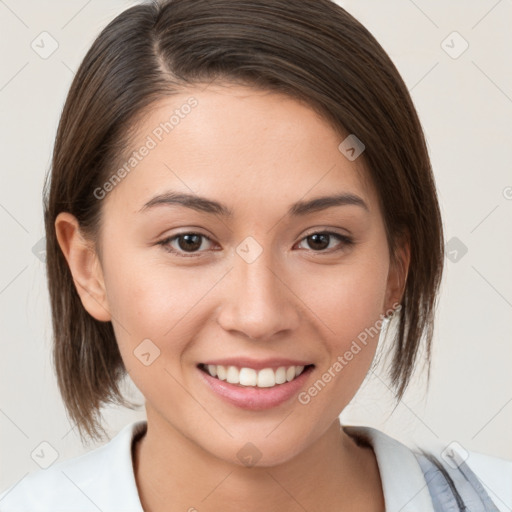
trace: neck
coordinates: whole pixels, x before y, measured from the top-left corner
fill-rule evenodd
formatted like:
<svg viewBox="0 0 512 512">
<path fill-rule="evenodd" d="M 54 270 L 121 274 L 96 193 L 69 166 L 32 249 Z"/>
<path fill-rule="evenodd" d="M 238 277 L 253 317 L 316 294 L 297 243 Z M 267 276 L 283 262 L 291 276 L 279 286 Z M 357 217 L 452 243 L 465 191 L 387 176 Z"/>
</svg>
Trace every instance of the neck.
<svg viewBox="0 0 512 512">
<path fill-rule="evenodd" d="M 153 424 L 149 415 L 147 432 L 133 443 L 134 472 L 141 502 L 145 512 L 204 511 L 218 511 L 233 512 L 242 509 L 247 512 L 294 510 L 315 510 L 321 503 L 323 512 L 361 510 L 371 512 L 384 510 L 384 501 L 378 468 L 373 450 L 368 446 L 360 446 L 342 430 L 338 418 L 321 437 L 298 455 L 282 464 L 269 467 L 246 467 L 215 457 L 168 425 L 163 428 L 157 423 Z"/>
</svg>

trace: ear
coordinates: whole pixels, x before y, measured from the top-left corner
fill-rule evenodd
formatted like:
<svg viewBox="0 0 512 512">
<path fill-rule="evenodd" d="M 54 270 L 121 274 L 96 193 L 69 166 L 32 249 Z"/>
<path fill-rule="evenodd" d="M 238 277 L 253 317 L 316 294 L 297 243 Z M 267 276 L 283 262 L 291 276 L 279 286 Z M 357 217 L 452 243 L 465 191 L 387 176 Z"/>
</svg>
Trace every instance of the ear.
<svg viewBox="0 0 512 512">
<path fill-rule="evenodd" d="M 60 212 L 56 219 L 55 226 L 57 239 L 71 272 L 75 286 L 85 309 L 91 316 L 100 321 L 110 321 L 111 317 L 107 301 L 104 280 L 100 262 L 92 243 L 83 237 L 76 217 L 67 212 Z"/>
<path fill-rule="evenodd" d="M 399 244 L 396 250 L 395 257 L 391 260 L 387 283 L 385 305 L 387 311 L 393 310 L 402 300 L 405 289 L 410 263 L 410 245 L 409 236 L 403 235 L 400 239 Z"/>
</svg>

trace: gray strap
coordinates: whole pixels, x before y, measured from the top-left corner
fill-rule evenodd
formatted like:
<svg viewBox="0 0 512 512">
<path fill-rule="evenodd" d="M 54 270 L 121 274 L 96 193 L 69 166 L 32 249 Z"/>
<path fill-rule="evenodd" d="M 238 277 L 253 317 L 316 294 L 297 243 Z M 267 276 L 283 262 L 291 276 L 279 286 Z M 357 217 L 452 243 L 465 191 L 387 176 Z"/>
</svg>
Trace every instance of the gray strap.
<svg viewBox="0 0 512 512">
<path fill-rule="evenodd" d="M 445 465 L 431 454 L 422 451 L 421 453 L 414 453 L 424 474 L 432 500 L 435 512 L 500 512 L 492 501 L 476 476 L 463 461 L 455 468 Z"/>
</svg>

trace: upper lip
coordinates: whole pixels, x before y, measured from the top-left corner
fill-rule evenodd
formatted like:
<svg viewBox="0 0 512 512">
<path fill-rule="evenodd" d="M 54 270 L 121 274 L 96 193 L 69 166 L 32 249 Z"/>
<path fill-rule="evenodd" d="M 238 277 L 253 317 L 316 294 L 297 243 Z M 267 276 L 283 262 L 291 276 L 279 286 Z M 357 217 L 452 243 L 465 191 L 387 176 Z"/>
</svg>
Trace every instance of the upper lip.
<svg viewBox="0 0 512 512">
<path fill-rule="evenodd" d="M 259 360 L 243 357 L 236 358 L 232 358 L 214 359 L 203 362 L 204 365 L 212 365 L 233 366 L 240 368 L 245 367 L 260 370 L 266 368 L 272 368 L 276 369 L 280 367 L 303 366 L 311 365 L 312 363 L 308 361 L 301 361 L 292 359 L 280 358 L 259 359 Z"/>
</svg>

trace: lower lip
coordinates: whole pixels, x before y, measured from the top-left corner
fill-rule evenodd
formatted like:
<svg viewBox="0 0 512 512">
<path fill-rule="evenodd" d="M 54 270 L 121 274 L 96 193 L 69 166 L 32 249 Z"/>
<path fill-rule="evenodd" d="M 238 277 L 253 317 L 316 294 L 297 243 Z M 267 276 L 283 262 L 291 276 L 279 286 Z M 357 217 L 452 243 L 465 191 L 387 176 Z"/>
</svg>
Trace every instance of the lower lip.
<svg viewBox="0 0 512 512">
<path fill-rule="evenodd" d="M 211 390 L 228 402 L 240 408 L 250 410 L 260 410 L 269 409 L 280 405 L 287 401 L 297 393 L 305 383 L 314 367 L 310 366 L 292 381 L 267 388 L 261 388 L 250 386 L 245 387 L 229 383 L 213 377 L 204 371 L 198 368 L 199 373 Z"/>
</svg>

